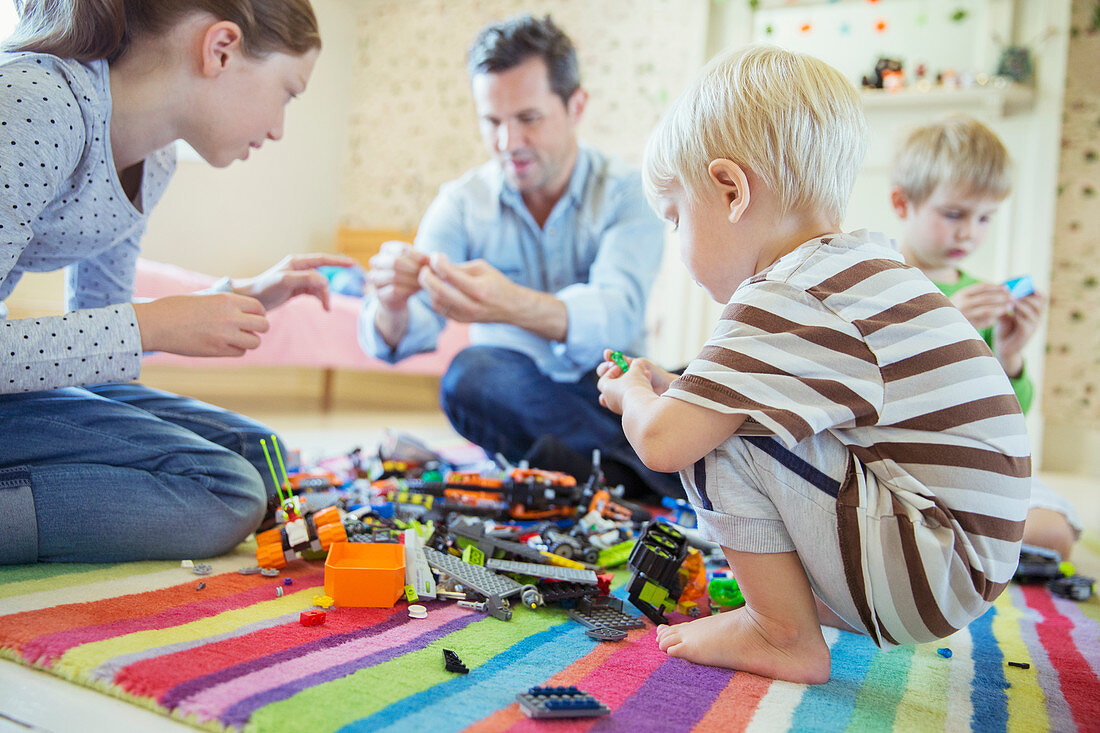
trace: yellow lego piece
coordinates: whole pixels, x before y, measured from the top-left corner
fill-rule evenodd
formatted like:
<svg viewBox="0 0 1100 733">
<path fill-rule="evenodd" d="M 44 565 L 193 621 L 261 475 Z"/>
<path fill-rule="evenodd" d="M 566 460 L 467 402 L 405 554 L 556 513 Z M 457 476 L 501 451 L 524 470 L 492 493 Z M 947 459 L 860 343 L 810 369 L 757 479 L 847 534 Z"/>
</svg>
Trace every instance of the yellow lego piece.
<svg viewBox="0 0 1100 733">
<path fill-rule="evenodd" d="M 314 595 L 312 599 L 313 605 L 318 606 L 324 609 L 327 609 L 334 605 L 335 602 L 333 598 L 327 595 Z"/>
<path fill-rule="evenodd" d="M 545 551 L 541 551 L 539 552 L 549 560 L 549 564 L 560 567 L 580 569 L 587 569 L 587 567 L 583 564 L 556 554 Z"/>
</svg>

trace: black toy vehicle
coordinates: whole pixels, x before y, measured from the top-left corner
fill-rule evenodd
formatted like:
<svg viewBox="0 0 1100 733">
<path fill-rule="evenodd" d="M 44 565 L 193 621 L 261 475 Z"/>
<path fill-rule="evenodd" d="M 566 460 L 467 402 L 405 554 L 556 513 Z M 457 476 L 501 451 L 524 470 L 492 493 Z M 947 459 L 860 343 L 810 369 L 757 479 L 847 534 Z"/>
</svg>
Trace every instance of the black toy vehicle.
<svg viewBox="0 0 1100 733">
<path fill-rule="evenodd" d="M 1047 583 L 1047 588 L 1053 593 L 1058 596 L 1076 601 L 1086 601 L 1093 595 L 1095 579 L 1079 575 L 1071 575 L 1052 580 Z"/>
</svg>

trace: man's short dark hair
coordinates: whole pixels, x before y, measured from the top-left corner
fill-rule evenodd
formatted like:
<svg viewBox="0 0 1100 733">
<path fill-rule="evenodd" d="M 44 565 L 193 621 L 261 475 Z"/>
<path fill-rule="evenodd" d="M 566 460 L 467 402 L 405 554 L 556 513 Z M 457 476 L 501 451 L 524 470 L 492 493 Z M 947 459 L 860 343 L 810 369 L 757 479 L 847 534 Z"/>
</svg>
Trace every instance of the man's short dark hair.
<svg viewBox="0 0 1100 733">
<path fill-rule="evenodd" d="M 569 99 L 580 86 L 580 74 L 575 49 L 571 41 L 559 27 L 554 24 L 549 15 L 538 20 L 529 14 L 522 14 L 487 26 L 480 31 L 468 51 L 467 68 L 471 77 L 481 73 L 499 73 L 517 66 L 535 56 L 542 58 L 547 65 L 551 89 L 567 104 Z"/>
</svg>

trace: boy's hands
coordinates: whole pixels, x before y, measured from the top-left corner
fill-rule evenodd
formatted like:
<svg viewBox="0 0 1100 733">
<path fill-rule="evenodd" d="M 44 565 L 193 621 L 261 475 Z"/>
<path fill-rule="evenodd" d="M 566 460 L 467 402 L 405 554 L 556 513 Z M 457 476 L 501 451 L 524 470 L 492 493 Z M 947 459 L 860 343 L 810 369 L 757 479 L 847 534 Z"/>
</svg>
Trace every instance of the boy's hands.
<svg viewBox="0 0 1100 733">
<path fill-rule="evenodd" d="M 235 293 L 257 299 L 266 310 L 274 309 L 288 300 L 299 295 L 307 294 L 318 298 L 326 311 L 330 309 L 330 296 L 327 278 L 314 268 L 324 266 L 351 267 L 356 261 L 347 256 L 326 254 L 310 254 L 306 255 L 292 255 L 285 257 L 273 267 L 255 277 L 232 281 L 232 288 Z"/>
<path fill-rule="evenodd" d="M 1045 306 L 1045 298 L 1040 294 L 1034 293 L 1023 298 L 1015 300 L 1010 310 L 998 318 L 994 326 L 993 337 L 994 352 L 1008 375 L 1012 378 L 1019 377 L 1023 369 L 1023 359 L 1022 352 L 1028 342 L 1038 329 Z"/>
<path fill-rule="evenodd" d="M 399 241 L 387 241 L 381 245 L 379 252 L 370 259 L 367 278 L 376 292 L 380 305 L 389 312 L 405 312 L 409 298 L 421 288 L 418 278 L 421 268 L 428 264 L 429 256 L 416 250 L 410 243 Z"/>
<path fill-rule="evenodd" d="M 1013 301 L 1012 297 L 1004 285 L 990 283 L 979 283 L 962 288 L 949 299 L 978 330 L 989 328 L 1001 317 L 1011 309 Z"/>
<path fill-rule="evenodd" d="M 611 359 L 611 350 L 605 350 L 604 355 L 605 361 L 597 367 L 598 382 L 597 386 L 600 391 L 599 403 L 617 414 L 623 414 L 623 395 L 632 388 L 641 387 L 656 395 L 663 393 L 674 377 L 645 359 L 626 357 L 629 368 L 625 374 Z"/>
<path fill-rule="evenodd" d="M 1023 369 L 1023 349 L 1037 330 L 1045 307 L 1046 298 L 1037 292 L 1019 299 L 1014 299 L 1003 284 L 980 283 L 961 289 L 951 298 L 952 302 L 978 330 L 993 327 L 993 351 L 1007 374 L 1012 378 L 1018 377 Z"/>
<path fill-rule="evenodd" d="M 189 356 L 239 356 L 261 344 L 259 334 L 266 332 L 269 326 L 262 303 L 254 298 L 232 293 L 172 296 L 132 305 L 137 317 L 142 349 L 146 351 L 163 351 Z"/>
</svg>

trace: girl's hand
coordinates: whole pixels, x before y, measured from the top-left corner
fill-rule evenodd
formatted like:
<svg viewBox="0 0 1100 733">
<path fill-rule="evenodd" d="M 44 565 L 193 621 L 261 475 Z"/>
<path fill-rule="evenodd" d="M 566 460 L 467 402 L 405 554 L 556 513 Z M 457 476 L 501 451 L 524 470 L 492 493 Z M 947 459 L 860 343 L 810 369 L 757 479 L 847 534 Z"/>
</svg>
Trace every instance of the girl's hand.
<svg viewBox="0 0 1100 733">
<path fill-rule="evenodd" d="M 1012 306 L 1013 298 L 1004 285 L 989 283 L 978 283 L 961 289 L 950 298 L 953 305 L 960 310 L 967 319 L 976 329 L 980 330 L 991 327 L 995 322 L 1009 311 Z"/>
<path fill-rule="evenodd" d="M 1022 352 L 1028 342 L 1038 329 L 1045 306 L 1045 298 L 1040 294 L 1034 293 L 1014 301 L 1012 309 L 997 320 L 994 327 L 993 342 L 994 352 L 1008 375 L 1013 378 L 1018 377 L 1023 369 L 1023 359 Z"/>
<path fill-rule="evenodd" d="M 299 295 L 307 294 L 318 298 L 327 312 L 330 308 L 330 297 L 327 278 L 314 268 L 324 266 L 349 267 L 355 265 L 355 260 L 343 255 L 312 254 L 287 256 L 274 266 L 256 277 L 232 281 L 233 292 L 255 298 L 268 310 L 274 309 L 288 300 Z"/>
<path fill-rule="evenodd" d="M 651 369 L 657 369 L 650 361 L 639 358 L 627 358 L 629 370 L 624 374 L 618 366 L 610 359 L 611 351 L 606 349 L 604 355 L 605 361 L 597 367 L 598 382 L 597 386 L 600 391 L 599 403 L 617 414 L 623 414 L 623 397 L 627 391 L 640 387 L 653 394 L 660 394 L 653 388 L 653 377 Z"/>
<path fill-rule="evenodd" d="M 189 356 L 242 356 L 246 350 L 256 348 L 260 343 L 259 334 L 266 332 L 269 327 L 264 307 L 257 299 L 232 293 L 172 296 L 132 305 L 137 317 L 142 349 L 146 351 L 163 351 Z"/>
</svg>

